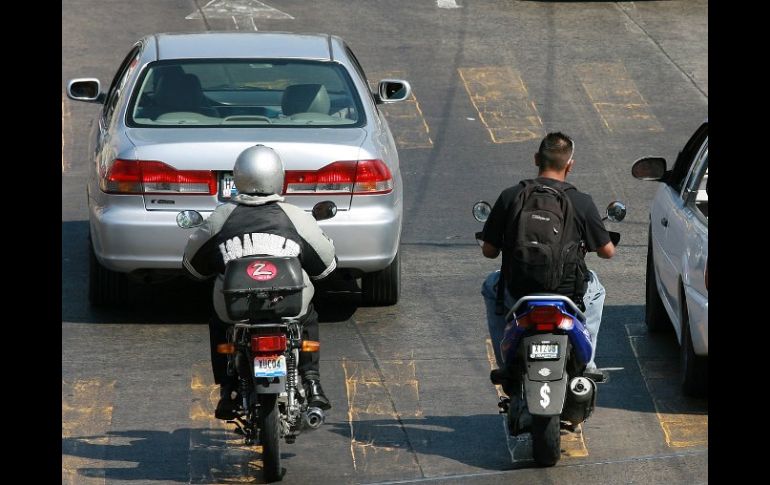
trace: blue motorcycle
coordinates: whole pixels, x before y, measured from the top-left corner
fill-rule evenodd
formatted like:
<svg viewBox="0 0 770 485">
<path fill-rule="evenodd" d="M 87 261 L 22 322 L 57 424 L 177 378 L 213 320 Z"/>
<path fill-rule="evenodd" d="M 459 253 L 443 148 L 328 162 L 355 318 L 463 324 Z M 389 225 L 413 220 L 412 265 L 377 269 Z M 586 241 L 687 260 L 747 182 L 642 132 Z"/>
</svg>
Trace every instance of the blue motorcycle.
<svg viewBox="0 0 770 485">
<path fill-rule="evenodd" d="M 529 432 L 532 437 L 532 449 L 535 462 L 542 466 L 554 466 L 560 458 L 560 429 L 562 421 L 571 430 L 588 418 L 595 408 L 597 392 L 595 381 L 583 374 L 592 354 L 591 337 L 585 326 L 586 318 L 581 310 L 570 298 L 556 294 L 539 293 L 521 297 L 507 313 L 505 319 L 507 323 L 500 348 L 505 367 L 493 371 L 491 376 L 494 384 L 501 385 L 508 398 L 501 398 L 499 405 L 501 412 L 506 414 L 509 433 L 514 436 Z M 625 217 L 626 208 L 618 201 L 608 206 L 606 219 L 618 222 Z M 480 222 L 485 222 L 491 209 L 488 203 L 482 201 L 473 206 L 473 215 Z M 617 245 L 621 236 L 615 232 L 610 232 L 613 243 Z M 481 242 L 482 234 L 476 232 L 476 238 Z"/>
</svg>

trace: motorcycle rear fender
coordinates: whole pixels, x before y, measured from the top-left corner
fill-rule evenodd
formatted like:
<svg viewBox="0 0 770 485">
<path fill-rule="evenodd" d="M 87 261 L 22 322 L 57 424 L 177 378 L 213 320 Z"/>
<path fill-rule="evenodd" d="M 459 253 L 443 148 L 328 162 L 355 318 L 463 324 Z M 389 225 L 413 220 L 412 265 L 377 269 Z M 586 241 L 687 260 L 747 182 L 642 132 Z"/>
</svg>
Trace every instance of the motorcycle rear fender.
<svg viewBox="0 0 770 485">
<path fill-rule="evenodd" d="M 528 410 L 531 415 L 538 416 L 546 416 L 561 415 L 566 397 L 566 390 L 568 383 L 568 376 L 565 372 L 560 380 L 552 381 L 538 381 L 530 379 L 528 376 L 524 376 L 524 387 Z"/>
<path fill-rule="evenodd" d="M 254 378 L 254 391 L 258 394 L 279 394 L 286 391 L 286 376 L 278 376 L 270 379 L 263 377 Z M 275 381 L 277 378 L 277 382 L 267 382 L 270 381 Z"/>
<path fill-rule="evenodd" d="M 545 333 L 527 336 L 522 340 L 520 350 L 522 358 L 526 364 L 526 370 L 528 378 L 533 381 L 556 381 L 562 379 L 564 374 L 566 358 L 569 351 L 568 343 L 569 337 L 566 335 Z M 530 360 L 529 355 L 530 345 L 543 342 L 558 343 L 559 347 L 559 355 L 558 359 L 550 360 Z"/>
</svg>

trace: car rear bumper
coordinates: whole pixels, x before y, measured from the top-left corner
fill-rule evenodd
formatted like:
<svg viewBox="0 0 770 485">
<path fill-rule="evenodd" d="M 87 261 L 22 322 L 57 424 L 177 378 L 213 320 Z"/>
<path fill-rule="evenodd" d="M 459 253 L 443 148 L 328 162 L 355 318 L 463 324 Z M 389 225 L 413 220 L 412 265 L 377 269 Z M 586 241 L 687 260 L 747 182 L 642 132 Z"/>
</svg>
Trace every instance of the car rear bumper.
<svg viewBox="0 0 770 485">
<path fill-rule="evenodd" d="M 183 252 L 189 236 L 195 229 L 183 229 L 177 226 L 176 217 L 179 211 L 147 211 L 141 196 L 110 196 L 108 206 L 100 206 L 92 203 L 90 210 L 91 236 L 97 259 L 107 268 L 119 272 L 129 272 L 148 269 L 181 270 Z M 385 207 L 376 203 L 361 203 L 349 211 L 340 210 L 334 218 L 320 222 L 321 227 L 334 242 L 339 268 L 370 272 L 384 269 L 393 259 L 398 249 L 401 229 L 401 215 L 400 204 L 393 207 Z M 205 219 L 211 212 L 201 211 Z"/>
</svg>

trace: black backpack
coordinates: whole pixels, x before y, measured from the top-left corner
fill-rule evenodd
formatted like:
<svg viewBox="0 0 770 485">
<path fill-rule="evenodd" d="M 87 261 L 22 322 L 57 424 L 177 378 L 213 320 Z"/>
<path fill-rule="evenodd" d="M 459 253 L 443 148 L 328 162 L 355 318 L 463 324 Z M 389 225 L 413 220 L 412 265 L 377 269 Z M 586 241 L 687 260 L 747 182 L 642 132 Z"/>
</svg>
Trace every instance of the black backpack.
<svg viewBox="0 0 770 485">
<path fill-rule="evenodd" d="M 585 265 L 581 248 L 581 239 L 577 228 L 575 209 L 565 190 L 576 190 L 570 184 L 563 188 L 546 185 L 531 179 L 520 181 L 521 189 L 511 207 L 504 241 L 502 270 L 509 293 L 515 298 L 534 293 L 558 293 L 580 301 L 585 291 Z"/>
</svg>

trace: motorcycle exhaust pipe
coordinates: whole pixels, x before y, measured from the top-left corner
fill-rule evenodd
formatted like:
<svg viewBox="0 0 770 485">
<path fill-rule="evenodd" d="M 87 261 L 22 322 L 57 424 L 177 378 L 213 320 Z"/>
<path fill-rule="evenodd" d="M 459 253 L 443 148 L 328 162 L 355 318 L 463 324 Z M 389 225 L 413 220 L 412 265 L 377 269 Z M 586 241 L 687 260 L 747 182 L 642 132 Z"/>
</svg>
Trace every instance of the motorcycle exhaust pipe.
<svg viewBox="0 0 770 485">
<path fill-rule="evenodd" d="M 584 377 L 575 377 L 570 382 L 569 389 L 575 403 L 580 403 L 588 402 L 593 398 L 595 384 L 589 379 Z"/>
<path fill-rule="evenodd" d="M 325 419 L 325 414 L 323 410 L 317 407 L 310 407 L 303 415 L 303 420 L 306 426 L 311 429 L 317 429 L 324 423 Z"/>
</svg>

